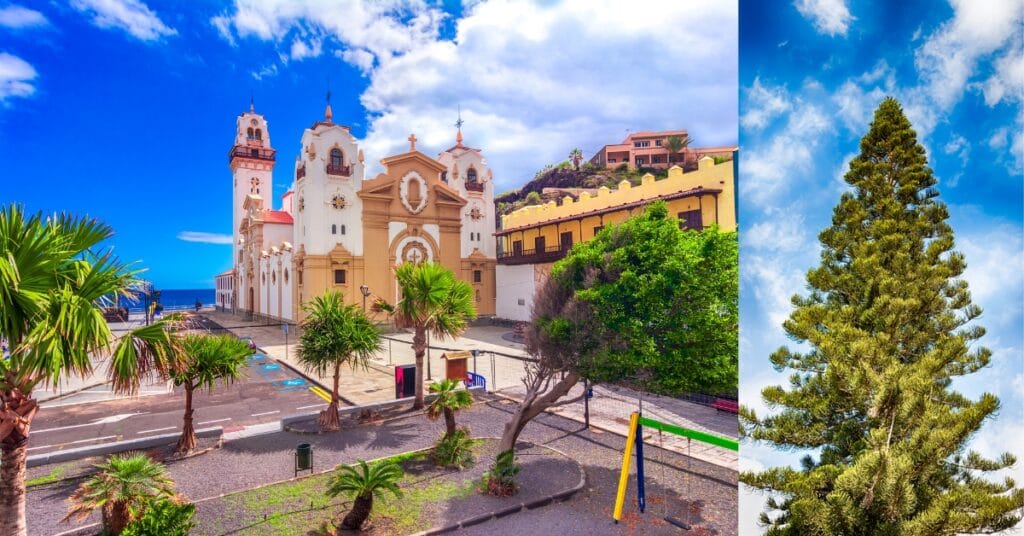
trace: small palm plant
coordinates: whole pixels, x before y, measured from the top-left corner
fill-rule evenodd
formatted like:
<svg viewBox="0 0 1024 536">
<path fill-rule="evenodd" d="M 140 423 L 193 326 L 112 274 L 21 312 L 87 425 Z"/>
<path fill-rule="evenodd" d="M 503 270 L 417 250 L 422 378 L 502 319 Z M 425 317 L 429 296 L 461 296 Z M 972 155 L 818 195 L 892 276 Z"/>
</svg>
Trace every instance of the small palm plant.
<svg viewBox="0 0 1024 536">
<path fill-rule="evenodd" d="M 176 448 L 177 453 L 188 453 L 196 447 L 197 440 L 194 428 L 194 416 L 193 402 L 194 392 L 198 389 L 206 389 L 210 391 L 219 383 L 227 385 L 244 374 L 242 367 L 251 352 L 246 343 L 230 335 L 187 334 L 180 338 L 180 345 L 182 349 L 183 365 L 177 370 L 172 371 L 170 375 L 176 386 L 183 386 L 185 395 L 185 407 L 182 433 Z"/>
<path fill-rule="evenodd" d="M 515 478 L 521 468 L 515 464 L 514 457 L 514 451 L 510 449 L 498 454 L 495 464 L 489 471 L 484 474 L 484 484 L 485 490 L 488 494 L 503 497 L 514 495 L 517 490 Z"/>
<path fill-rule="evenodd" d="M 455 412 L 472 406 L 472 398 L 468 390 L 463 387 L 461 381 L 453 379 L 445 379 L 440 381 L 436 381 L 430 385 L 429 391 L 437 395 L 426 410 L 429 419 L 434 420 L 443 415 L 445 420 L 446 428 L 444 439 L 450 438 L 456 431 Z"/>
<path fill-rule="evenodd" d="M 64 521 L 74 518 L 84 520 L 96 509 L 101 509 L 103 526 L 106 533 L 116 536 L 120 534 L 130 522 L 141 517 L 148 505 L 157 500 L 176 497 L 173 481 L 169 477 L 164 466 L 142 453 L 113 454 L 107 462 L 96 466 L 99 471 L 91 476 L 68 498 L 69 512 Z"/>
<path fill-rule="evenodd" d="M 353 499 L 353 507 L 342 521 L 342 526 L 348 529 L 359 530 L 371 513 L 374 497 L 384 499 L 386 491 L 401 499 L 402 495 L 397 483 L 403 475 L 403 470 L 394 462 L 379 462 L 371 465 L 360 459 L 356 466 L 341 466 L 328 485 L 327 496 L 332 497 L 343 496 Z"/>
</svg>

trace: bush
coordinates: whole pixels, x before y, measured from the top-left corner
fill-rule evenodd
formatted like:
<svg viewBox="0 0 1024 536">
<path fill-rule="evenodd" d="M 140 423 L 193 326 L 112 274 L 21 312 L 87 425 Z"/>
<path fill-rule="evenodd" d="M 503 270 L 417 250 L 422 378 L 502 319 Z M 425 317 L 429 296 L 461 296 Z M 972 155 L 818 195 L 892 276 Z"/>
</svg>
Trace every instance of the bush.
<svg viewBox="0 0 1024 536">
<path fill-rule="evenodd" d="M 539 193 L 535 191 L 530 191 L 527 195 L 525 199 L 527 205 L 536 205 L 542 203 L 542 199 Z"/>
<path fill-rule="evenodd" d="M 196 507 L 190 503 L 177 503 L 167 500 L 158 500 L 149 505 L 142 517 L 128 524 L 121 534 L 123 536 L 186 536 L 195 525 L 192 519 Z"/>
<path fill-rule="evenodd" d="M 521 468 L 515 464 L 514 457 L 514 453 L 512 449 L 501 452 L 497 457 L 494 467 L 485 473 L 483 477 L 484 491 L 491 495 L 502 497 L 513 496 L 517 491 L 517 487 L 515 482 L 515 478 Z"/>
<path fill-rule="evenodd" d="M 473 462 L 473 458 L 471 448 L 474 442 L 469 436 L 469 431 L 465 428 L 458 428 L 451 436 L 447 437 L 442 436 L 435 445 L 434 454 L 434 461 L 439 465 L 449 467 L 454 467 L 461 469 L 469 465 Z"/>
</svg>

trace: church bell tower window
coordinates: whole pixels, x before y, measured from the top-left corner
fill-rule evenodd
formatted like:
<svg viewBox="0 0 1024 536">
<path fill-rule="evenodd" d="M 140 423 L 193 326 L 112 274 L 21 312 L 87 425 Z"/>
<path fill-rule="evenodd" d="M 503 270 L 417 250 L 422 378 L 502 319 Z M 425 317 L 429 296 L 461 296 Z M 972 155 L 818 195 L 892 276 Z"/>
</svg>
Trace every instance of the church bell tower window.
<svg viewBox="0 0 1024 536">
<path fill-rule="evenodd" d="M 467 175 L 466 182 L 471 183 L 476 183 L 478 180 L 477 173 L 474 168 L 470 167 L 468 171 L 467 170 Z"/>
</svg>

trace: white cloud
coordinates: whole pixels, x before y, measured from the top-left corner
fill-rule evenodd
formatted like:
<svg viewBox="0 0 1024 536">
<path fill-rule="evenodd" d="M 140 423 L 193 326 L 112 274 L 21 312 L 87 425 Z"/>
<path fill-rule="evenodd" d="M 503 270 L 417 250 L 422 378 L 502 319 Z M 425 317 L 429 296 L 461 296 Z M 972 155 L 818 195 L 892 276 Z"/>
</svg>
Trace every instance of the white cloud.
<svg viewBox="0 0 1024 536">
<path fill-rule="evenodd" d="M 595 3 L 579 0 L 550 4 L 504 0 L 465 6 L 453 40 L 440 40 L 438 27 L 446 15 L 423 3 L 362 3 L 326 11 L 316 1 L 236 0 L 233 11 L 225 14 L 236 38 L 255 38 L 278 43 L 280 53 L 291 54 L 295 36 L 322 36 L 322 49 L 359 68 L 370 81 L 360 100 L 369 118 L 366 138 L 360 142 L 373 174 L 378 158 L 406 149 L 406 138 L 414 131 L 426 153 L 454 144 L 456 111 L 461 104 L 466 144 L 483 149 L 499 190 L 522 184 L 544 165 L 563 160 L 573 147 L 581 147 L 588 157 L 605 144 L 618 142 L 631 130 L 689 129 L 695 146 L 728 145 L 737 142 L 737 6 L 710 1 L 665 4 L 656 17 L 637 17 L 632 6 L 618 2 Z M 364 118 L 335 116 L 335 121 L 352 124 Z M 634 59 L 645 58 L 641 67 Z"/>
<path fill-rule="evenodd" d="M 253 71 L 250 73 L 253 78 L 257 80 L 261 80 L 265 78 L 276 76 L 278 73 L 278 66 L 276 63 L 272 63 L 263 67 L 258 71 Z"/>
<path fill-rule="evenodd" d="M 762 313 L 761 318 L 767 317 L 769 323 L 762 329 L 768 332 L 780 332 L 782 323 L 792 311 L 793 307 L 791 301 L 792 296 L 806 289 L 804 270 L 794 266 L 795 262 L 788 261 L 783 257 L 772 255 L 750 254 L 743 257 L 742 276 L 748 283 L 744 286 L 745 292 L 752 291 Z"/>
<path fill-rule="evenodd" d="M 795 206 L 784 210 L 774 209 L 768 209 L 763 220 L 756 223 L 748 228 L 741 236 L 742 245 L 746 250 L 757 251 L 792 252 L 808 249 L 810 239 L 802 212 Z"/>
<path fill-rule="evenodd" d="M 48 25 L 48 21 L 44 15 L 40 12 L 17 5 L 11 4 L 0 9 L 0 27 L 5 27 L 15 29 L 42 26 Z"/>
<path fill-rule="evenodd" d="M 28 97 L 35 93 L 36 87 L 31 83 L 37 76 L 37 72 L 30 64 L 18 57 L 4 52 L 0 52 L 0 104 L 5 103 L 9 97 Z"/>
<path fill-rule="evenodd" d="M 799 12 L 810 21 L 818 32 L 832 36 L 838 35 L 845 36 L 851 22 L 855 19 L 851 14 L 844 0 L 796 0 L 794 4 Z"/>
<path fill-rule="evenodd" d="M 809 178 L 808 173 L 813 170 L 815 161 L 812 150 L 819 146 L 823 134 L 832 130 L 832 125 L 827 115 L 818 106 L 797 99 L 783 129 L 772 136 L 767 145 L 761 143 L 750 148 L 742 163 L 744 177 L 740 184 L 740 195 L 753 205 L 763 207 L 772 206 L 773 202 L 789 191 L 796 184 Z"/>
<path fill-rule="evenodd" d="M 204 232 L 188 231 L 183 231 L 178 233 L 177 238 L 184 241 L 213 244 L 231 244 L 234 238 L 230 235 Z"/>
<path fill-rule="evenodd" d="M 322 40 L 315 38 L 311 39 L 308 43 L 300 38 L 296 37 L 292 43 L 290 50 L 290 59 L 295 60 L 300 60 L 312 57 L 318 57 L 322 51 Z"/>
<path fill-rule="evenodd" d="M 1024 243 L 1020 228 L 1009 225 L 993 223 L 983 230 L 971 233 L 961 233 L 957 238 L 958 250 L 963 253 L 967 262 L 967 268 L 963 276 L 969 283 L 973 301 L 985 310 L 982 324 L 989 326 L 1009 326 L 1024 313 L 1024 282 L 1020 279 L 1024 269 Z M 955 219 L 959 216 L 960 208 L 952 205 L 949 210 Z"/>
<path fill-rule="evenodd" d="M 994 131 L 988 142 L 989 147 L 995 150 L 1000 150 L 1006 147 L 1008 142 L 1009 129 L 1005 126 Z"/>
<path fill-rule="evenodd" d="M 120 29 L 143 41 L 153 41 L 165 36 L 175 35 L 177 31 L 163 23 L 157 15 L 147 6 L 138 0 L 72 0 L 71 5 L 79 11 L 91 16 L 93 24 L 101 28 L 115 28 Z"/>
<path fill-rule="evenodd" d="M 915 58 L 915 63 L 924 82 L 924 89 L 931 100 L 940 110 L 948 110 L 961 99 L 969 81 L 976 73 L 977 63 L 992 53 L 1015 41 L 1014 36 L 1024 22 L 1024 4 L 1013 1 L 991 0 L 953 0 L 954 17 L 929 36 L 923 46 L 918 49 Z M 992 87 L 988 98 L 995 99 L 1000 90 Z M 1019 55 L 1019 48 L 1011 50 L 1013 55 Z"/>
<path fill-rule="evenodd" d="M 877 87 L 870 90 L 866 90 L 849 79 L 830 97 L 836 108 L 835 113 L 842 121 L 844 126 L 851 132 L 866 132 L 874 111 L 886 96 L 885 92 Z"/>
<path fill-rule="evenodd" d="M 773 119 L 790 110 L 790 105 L 788 93 L 784 87 L 770 87 L 762 84 L 759 77 L 755 77 L 754 83 L 747 91 L 746 113 L 740 118 L 740 124 L 749 132 L 756 132 L 767 126 Z"/>
</svg>

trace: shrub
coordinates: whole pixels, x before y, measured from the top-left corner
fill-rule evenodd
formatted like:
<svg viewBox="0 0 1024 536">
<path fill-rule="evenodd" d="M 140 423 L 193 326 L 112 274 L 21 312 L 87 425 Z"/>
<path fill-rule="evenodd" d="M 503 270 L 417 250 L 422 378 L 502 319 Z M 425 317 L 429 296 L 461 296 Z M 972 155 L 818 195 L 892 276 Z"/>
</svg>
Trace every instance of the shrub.
<svg viewBox="0 0 1024 536">
<path fill-rule="evenodd" d="M 473 460 L 471 448 L 474 442 L 469 436 L 469 431 L 465 428 L 460 428 L 450 435 L 444 435 L 440 438 L 435 446 L 434 453 L 434 461 L 439 465 L 461 469 L 471 464 Z"/>
<path fill-rule="evenodd" d="M 535 191 L 530 191 L 527 195 L 525 199 L 527 205 L 534 205 L 542 203 L 542 199 L 539 193 Z"/>
<path fill-rule="evenodd" d="M 142 517 L 130 523 L 121 534 L 125 536 L 186 536 L 196 524 L 192 519 L 195 512 L 195 506 L 190 503 L 177 503 L 167 500 L 158 500 L 149 505 Z"/>
<path fill-rule="evenodd" d="M 501 497 L 513 496 L 517 491 L 517 487 L 515 482 L 515 478 L 521 468 L 515 464 L 514 455 L 514 451 L 511 449 L 499 453 L 496 459 L 495 465 L 483 475 L 484 491 L 488 494 Z"/>
</svg>

